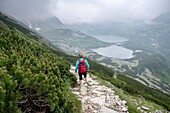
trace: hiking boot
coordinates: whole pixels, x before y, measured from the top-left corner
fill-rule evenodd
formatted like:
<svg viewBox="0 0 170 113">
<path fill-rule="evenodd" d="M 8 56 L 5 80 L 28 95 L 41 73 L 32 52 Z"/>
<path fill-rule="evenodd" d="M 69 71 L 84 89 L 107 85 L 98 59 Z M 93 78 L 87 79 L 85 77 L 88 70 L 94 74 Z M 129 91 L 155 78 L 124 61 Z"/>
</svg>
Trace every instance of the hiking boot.
<svg viewBox="0 0 170 113">
<path fill-rule="evenodd" d="M 79 91 L 81 92 L 82 87 L 83 86 L 79 85 Z"/>
<path fill-rule="evenodd" d="M 88 85 L 90 84 L 86 81 L 82 84 L 86 84 Z"/>
</svg>

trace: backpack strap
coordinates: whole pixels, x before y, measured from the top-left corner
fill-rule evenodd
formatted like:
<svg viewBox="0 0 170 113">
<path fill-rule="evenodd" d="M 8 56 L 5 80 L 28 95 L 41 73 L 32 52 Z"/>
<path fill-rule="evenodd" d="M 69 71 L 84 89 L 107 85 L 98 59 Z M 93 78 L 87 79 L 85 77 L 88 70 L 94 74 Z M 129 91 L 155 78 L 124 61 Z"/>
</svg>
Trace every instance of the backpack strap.
<svg viewBox="0 0 170 113">
<path fill-rule="evenodd" d="M 81 60 L 78 60 L 79 64 L 81 62 L 85 62 L 85 59 Z"/>
</svg>

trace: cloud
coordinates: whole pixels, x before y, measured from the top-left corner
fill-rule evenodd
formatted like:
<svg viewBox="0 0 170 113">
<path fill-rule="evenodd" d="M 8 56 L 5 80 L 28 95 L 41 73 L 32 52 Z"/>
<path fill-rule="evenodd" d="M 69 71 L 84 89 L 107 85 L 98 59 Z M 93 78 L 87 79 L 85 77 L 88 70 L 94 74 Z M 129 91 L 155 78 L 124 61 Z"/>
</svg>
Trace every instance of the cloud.
<svg viewBox="0 0 170 113">
<path fill-rule="evenodd" d="M 60 0 L 57 5 L 58 9 L 57 11 L 56 9 L 54 14 L 60 18 L 64 23 L 68 23 L 87 22 L 87 23 L 94 22 L 120 22 L 128 20 L 141 20 L 148 21 L 153 19 L 159 15 L 166 12 L 170 11 L 169 8 L 170 1 L 168 0 L 84 0 L 86 1 L 80 0 L 75 0 L 71 1 L 65 0 Z"/>
<path fill-rule="evenodd" d="M 55 0 L 50 0 L 50 3 L 49 0 L 1 0 L 0 3 L 0 10 L 9 14 L 17 18 L 18 19 L 25 20 L 40 19 L 44 19 L 49 17 L 53 15 L 52 14 L 51 12 L 56 8 L 54 7 L 57 1 Z"/>
<path fill-rule="evenodd" d="M 2 10 L 6 12 L 19 19 L 25 20 L 40 19 L 44 19 L 54 15 L 58 17 L 64 23 L 72 24 L 73 23 L 79 23 L 84 22 L 84 23 L 105 22 L 120 22 L 130 20 L 138 20 L 149 21 L 155 18 L 159 15 L 163 13 L 166 13 L 170 11 L 170 0 L 1 0 L 0 3 L 0 10 Z"/>
</svg>

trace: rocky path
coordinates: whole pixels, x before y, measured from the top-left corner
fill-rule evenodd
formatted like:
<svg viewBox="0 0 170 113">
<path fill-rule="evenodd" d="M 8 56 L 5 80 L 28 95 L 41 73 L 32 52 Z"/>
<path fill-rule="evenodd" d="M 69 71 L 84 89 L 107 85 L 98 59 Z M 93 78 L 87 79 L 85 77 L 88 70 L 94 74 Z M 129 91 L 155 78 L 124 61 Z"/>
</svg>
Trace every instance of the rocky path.
<svg viewBox="0 0 170 113">
<path fill-rule="evenodd" d="M 72 92 L 77 95 L 78 99 L 81 100 L 82 104 L 82 112 L 85 113 L 127 113 L 128 111 L 128 107 L 126 105 L 127 102 L 125 100 L 121 100 L 118 95 L 115 94 L 114 91 L 107 87 L 100 84 L 99 83 L 99 82 L 91 78 L 88 73 L 88 85 L 87 83 L 82 85 L 81 91 L 78 86 L 72 89 Z M 74 73 L 74 67 L 72 67 L 70 71 L 73 73 Z"/>
</svg>

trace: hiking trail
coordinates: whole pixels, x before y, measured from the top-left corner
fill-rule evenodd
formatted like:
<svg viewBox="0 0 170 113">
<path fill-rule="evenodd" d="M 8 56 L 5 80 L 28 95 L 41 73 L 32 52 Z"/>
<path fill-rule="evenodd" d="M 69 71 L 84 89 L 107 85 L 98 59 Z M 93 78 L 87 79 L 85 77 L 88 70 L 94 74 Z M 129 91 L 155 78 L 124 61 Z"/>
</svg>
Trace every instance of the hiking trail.
<svg viewBox="0 0 170 113">
<path fill-rule="evenodd" d="M 82 105 L 82 113 L 121 113 L 128 113 L 128 107 L 126 105 L 127 102 L 125 100 L 121 100 L 118 95 L 116 95 L 114 91 L 110 88 L 106 86 L 102 85 L 96 80 L 92 79 L 89 74 L 87 74 L 87 78 L 88 84 L 83 80 L 83 83 L 81 90 L 80 91 L 78 86 L 73 88 L 72 87 L 72 91 L 76 96 L 77 94 L 78 99 L 81 101 Z M 74 71 L 75 67 L 71 66 L 70 72 L 73 73 L 74 73 Z M 77 77 L 77 83 L 78 81 L 78 75 Z"/>
</svg>

